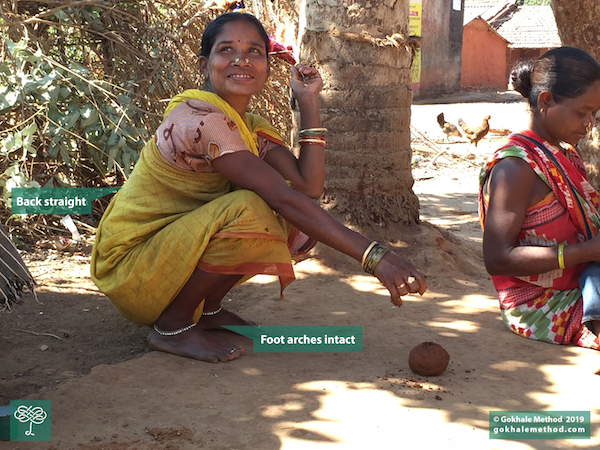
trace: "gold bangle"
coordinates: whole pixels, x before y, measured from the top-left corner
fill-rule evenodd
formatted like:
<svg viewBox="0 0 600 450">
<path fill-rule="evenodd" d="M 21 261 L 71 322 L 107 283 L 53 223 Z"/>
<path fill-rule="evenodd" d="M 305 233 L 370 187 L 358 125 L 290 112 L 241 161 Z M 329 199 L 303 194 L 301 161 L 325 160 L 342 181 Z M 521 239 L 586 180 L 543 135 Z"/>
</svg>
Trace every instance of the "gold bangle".
<svg viewBox="0 0 600 450">
<path fill-rule="evenodd" d="M 365 261 L 369 253 L 374 246 L 378 244 L 378 242 L 376 241 L 372 241 L 371 243 L 366 249 L 363 254 L 361 264 L 361 268 L 362 266 L 364 270 L 364 267 Z"/>
<path fill-rule="evenodd" d="M 363 266 L 363 270 L 369 274 L 374 275 L 376 267 L 385 254 L 390 250 L 383 246 L 378 243 L 376 243 L 366 256 Z"/>
<path fill-rule="evenodd" d="M 565 269 L 564 254 L 564 244 L 560 244 L 558 247 L 558 264 L 560 269 Z"/>
<path fill-rule="evenodd" d="M 327 131 L 327 129 L 325 128 L 309 128 L 307 129 L 303 129 L 299 131 L 299 136 L 302 137 L 309 137 L 320 136 L 324 135 Z"/>
<path fill-rule="evenodd" d="M 324 145 L 326 144 L 326 140 L 325 139 L 311 138 L 302 138 L 300 139 L 299 140 L 299 144 L 306 144 L 310 145 L 311 144 Z"/>
</svg>

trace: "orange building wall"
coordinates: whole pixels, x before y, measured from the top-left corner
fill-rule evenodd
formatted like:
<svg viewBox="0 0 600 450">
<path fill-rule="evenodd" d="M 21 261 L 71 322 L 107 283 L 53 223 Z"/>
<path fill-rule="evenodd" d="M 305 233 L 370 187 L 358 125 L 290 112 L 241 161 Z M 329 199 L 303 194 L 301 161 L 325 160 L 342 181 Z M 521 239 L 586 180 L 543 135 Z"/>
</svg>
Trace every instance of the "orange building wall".
<svg viewBox="0 0 600 450">
<path fill-rule="evenodd" d="M 508 64 L 508 50 L 506 41 L 488 28 L 487 24 L 482 19 L 475 19 L 466 25 L 463 30 L 462 61 L 461 88 L 494 88 L 505 91 L 508 85 L 507 68 Z"/>
</svg>

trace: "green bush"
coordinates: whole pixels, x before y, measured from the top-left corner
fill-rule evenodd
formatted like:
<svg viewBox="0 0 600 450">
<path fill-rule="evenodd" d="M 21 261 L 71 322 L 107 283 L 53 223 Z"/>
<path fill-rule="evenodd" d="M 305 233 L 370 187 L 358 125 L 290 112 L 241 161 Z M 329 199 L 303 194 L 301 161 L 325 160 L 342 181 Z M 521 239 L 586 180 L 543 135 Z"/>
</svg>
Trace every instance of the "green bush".
<svg viewBox="0 0 600 450">
<path fill-rule="evenodd" d="M 136 127 L 132 119 L 137 109 L 132 107 L 132 100 L 125 89 L 106 86 L 100 81 L 90 79 L 87 68 L 72 63 L 67 67 L 43 54 L 39 48 L 35 50 L 29 47 L 26 38 L 16 43 L 6 38 L 5 43 L 10 55 L 0 66 L 0 114 L 20 110 L 20 123 L 2 131 L 0 146 L 0 155 L 3 159 L 5 180 L 11 180 L 5 186 L 5 196 L 10 187 L 25 187 L 31 182 L 46 187 L 74 186 L 80 183 L 76 170 L 87 166 L 102 177 L 117 169 L 126 179 L 137 159 L 147 134 L 146 130 Z M 65 171 L 31 170 L 26 176 L 22 169 L 32 166 L 33 161 L 48 167 L 56 167 L 62 163 L 72 169 Z"/>
</svg>

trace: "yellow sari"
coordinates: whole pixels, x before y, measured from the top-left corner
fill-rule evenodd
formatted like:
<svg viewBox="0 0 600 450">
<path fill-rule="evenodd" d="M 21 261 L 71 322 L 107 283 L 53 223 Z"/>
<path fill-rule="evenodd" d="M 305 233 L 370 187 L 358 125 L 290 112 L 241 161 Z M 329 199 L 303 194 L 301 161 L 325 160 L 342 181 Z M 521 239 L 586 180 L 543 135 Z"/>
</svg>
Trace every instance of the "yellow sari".
<svg viewBox="0 0 600 450">
<path fill-rule="evenodd" d="M 294 279 L 288 240 L 292 227 L 278 215 L 255 193 L 247 190 L 234 190 L 228 180 L 218 173 L 201 173 L 179 169 L 164 161 L 153 137 L 143 149 L 131 176 L 111 201 L 99 225 L 92 253 L 91 276 L 101 291 L 107 295 L 121 314 L 133 323 L 149 325 L 153 324 L 187 281 L 197 266 L 206 272 L 243 275 L 242 282 L 259 273 L 279 276 L 282 289 Z M 165 116 L 178 104 L 191 98 L 205 101 L 217 107 L 235 122 L 248 149 L 258 156 L 257 132 L 279 143 L 281 138 L 272 126 L 260 116 L 248 114 L 243 118 L 216 94 L 194 90 L 189 90 L 173 98 L 165 111 Z M 195 313 L 194 320 L 198 320 L 202 311 L 203 301 Z"/>
</svg>

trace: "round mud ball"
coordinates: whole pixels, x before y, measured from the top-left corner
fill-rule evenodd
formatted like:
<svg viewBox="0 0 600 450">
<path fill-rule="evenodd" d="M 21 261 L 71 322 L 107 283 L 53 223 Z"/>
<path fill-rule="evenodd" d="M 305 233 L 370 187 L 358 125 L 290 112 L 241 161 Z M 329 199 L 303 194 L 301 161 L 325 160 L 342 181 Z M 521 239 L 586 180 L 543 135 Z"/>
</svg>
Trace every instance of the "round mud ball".
<svg viewBox="0 0 600 450">
<path fill-rule="evenodd" d="M 433 342 L 423 342 L 416 346 L 410 351 L 409 358 L 409 367 L 414 373 L 425 376 L 437 376 L 442 374 L 447 368 L 449 361 L 449 353 L 440 345 Z"/>
</svg>

